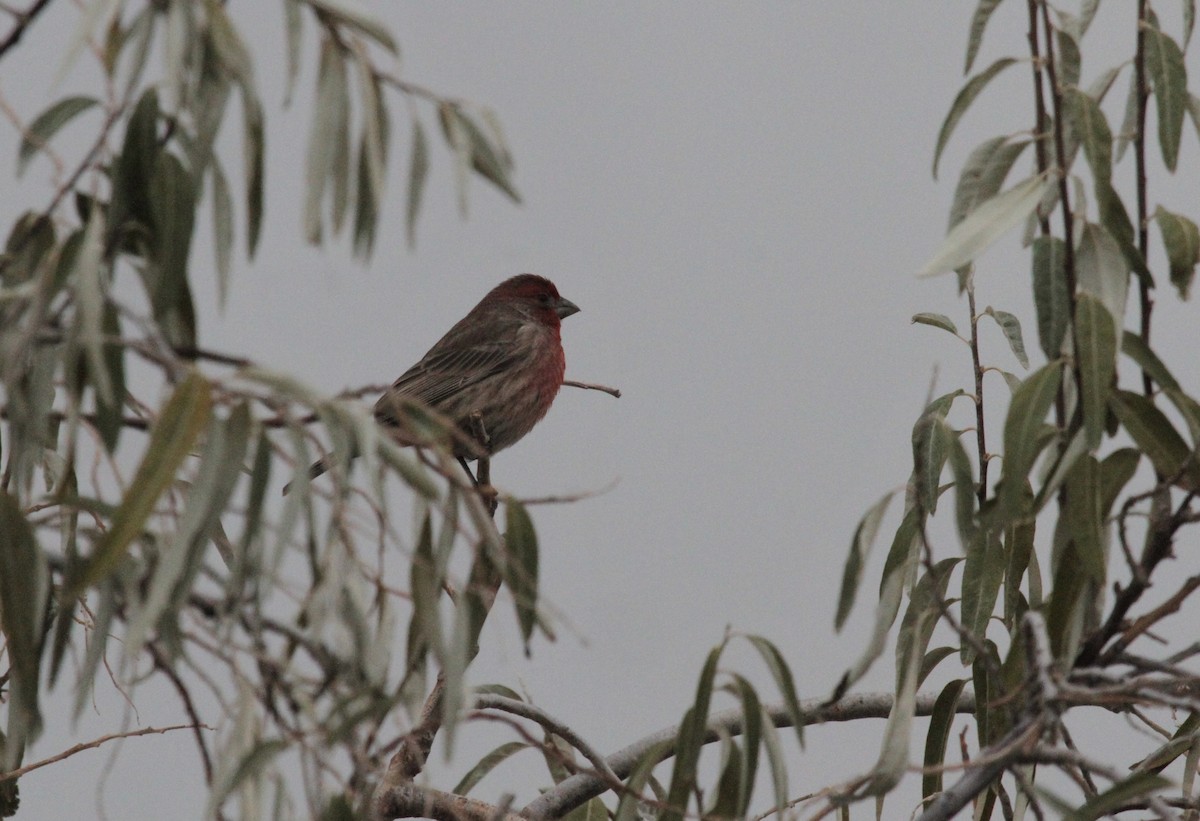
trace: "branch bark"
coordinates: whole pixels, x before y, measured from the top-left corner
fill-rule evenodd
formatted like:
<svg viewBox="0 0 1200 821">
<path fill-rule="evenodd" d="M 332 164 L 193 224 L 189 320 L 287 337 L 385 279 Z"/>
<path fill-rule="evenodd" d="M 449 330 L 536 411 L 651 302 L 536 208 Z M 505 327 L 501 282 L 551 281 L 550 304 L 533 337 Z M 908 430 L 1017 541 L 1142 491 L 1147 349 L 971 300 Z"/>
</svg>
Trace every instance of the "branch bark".
<svg viewBox="0 0 1200 821">
<path fill-rule="evenodd" d="M 891 711 L 894 698 L 893 693 L 866 693 L 847 696 L 831 704 L 824 699 L 807 699 L 800 704 L 805 724 L 850 721 L 867 718 L 886 718 Z M 604 780 L 594 775 L 581 773 L 566 779 L 534 800 L 520 812 L 527 819 L 559 818 L 607 790 Z M 679 726 L 670 726 L 639 740 L 608 757 L 607 765 L 620 778 L 626 778 L 649 751 L 659 745 L 673 741 L 678 736 Z M 743 714 L 740 707 L 713 714 L 708 723 L 705 744 L 718 740 L 720 731 L 735 737 L 743 732 Z M 791 726 L 789 713 L 783 704 L 774 704 L 766 708 L 776 728 Z M 920 694 L 917 699 L 916 715 L 927 716 L 932 712 L 937 694 Z M 976 707 L 973 693 L 964 692 L 955 707 L 956 713 L 972 713 Z M 660 761 L 670 758 L 675 752 L 673 744 L 663 751 Z"/>
</svg>

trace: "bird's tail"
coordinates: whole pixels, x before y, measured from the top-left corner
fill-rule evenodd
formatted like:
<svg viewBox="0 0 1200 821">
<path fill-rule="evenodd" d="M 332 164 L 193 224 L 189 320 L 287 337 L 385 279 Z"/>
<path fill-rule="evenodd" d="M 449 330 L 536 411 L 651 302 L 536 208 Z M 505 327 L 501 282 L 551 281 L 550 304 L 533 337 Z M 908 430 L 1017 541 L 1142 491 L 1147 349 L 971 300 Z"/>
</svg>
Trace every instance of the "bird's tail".
<svg viewBox="0 0 1200 821">
<path fill-rule="evenodd" d="M 328 470 L 328 465 L 325 459 L 319 459 L 310 466 L 308 470 L 308 475 L 310 480 L 317 478 Z M 283 488 L 282 493 L 286 496 L 289 492 L 294 482 L 288 482 Z"/>
</svg>

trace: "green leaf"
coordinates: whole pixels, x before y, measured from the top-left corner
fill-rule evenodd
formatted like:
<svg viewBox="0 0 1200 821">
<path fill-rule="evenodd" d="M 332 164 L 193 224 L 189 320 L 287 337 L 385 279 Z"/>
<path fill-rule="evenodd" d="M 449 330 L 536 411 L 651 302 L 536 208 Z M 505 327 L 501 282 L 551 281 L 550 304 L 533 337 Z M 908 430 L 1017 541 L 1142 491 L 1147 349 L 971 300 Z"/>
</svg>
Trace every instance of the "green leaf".
<svg viewBox="0 0 1200 821">
<path fill-rule="evenodd" d="M 126 220 L 133 220 L 148 228 L 153 224 L 150 194 L 150 182 L 160 148 L 157 141 L 157 127 L 159 112 L 157 96 L 154 88 L 150 88 L 141 97 L 127 123 L 121 154 L 114 166 L 112 199 L 107 220 L 113 231 L 124 230 Z"/>
<path fill-rule="evenodd" d="M 105 313 L 108 302 L 104 291 L 107 278 L 104 262 L 103 235 L 105 231 L 104 213 L 97 207 L 90 215 L 72 274 L 75 284 L 75 301 L 78 313 L 74 334 L 86 357 L 89 377 L 99 401 L 110 408 L 119 405 L 104 357 L 105 346 L 103 342 Z"/>
<path fill-rule="evenodd" d="M 218 305 L 223 309 L 226 303 L 228 293 L 233 237 L 233 205 L 227 182 L 218 160 L 214 159 L 210 171 L 212 210 L 214 255 L 217 272 Z"/>
<path fill-rule="evenodd" d="M 141 608 L 130 618 L 125 643 L 127 655 L 131 660 L 140 654 L 145 639 L 156 625 L 161 629 L 160 619 L 174 619 L 183 605 L 182 599 L 189 591 L 203 559 L 203 552 L 217 531 L 221 516 L 240 477 L 250 430 L 250 414 L 248 406 L 243 403 L 236 407 L 226 421 L 215 421 L 208 429 L 198 470 L 187 488 L 185 508 L 169 543 L 161 553 L 146 588 Z M 226 550 L 223 559 L 230 568 L 235 562 Z"/>
<path fill-rule="evenodd" d="M 1181 390 L 1179 383 L 1161 360 L 1138 334 L 1126 330 L 1122 336 L 1122 352 L 1128 356 L 1157 383 L 1165 389 L 1172 390 Z"/>
<path fill-rule="evenodd" d="M 1080 808 L 1064 816 L 1062 821 L 1092 821 L 1106 815 L 1131 802 L 1170 786 L 1172 782 L 1168 779 L 1152 773 L 1138 772 L 1118 782 L 1107 790 L 1091 798 Z"/>
<path fill-rule="evenodd" d="M 284 106 L 289 108 L 295 87 L 297 77 L 299 73 L 302 54 L 303 36 L 303 20 L 300 11 L 300 0 L 283 0 L 287 44 L 286 55 L 287 64 L 284 100 Z"/>
<path fill-rule="evenodd" d="M 195 345 L 195 318 L 187 272 L 195 215 L 195 185 L 191 175 L 175 155 L 163 151 L 158 155 L 150 183 L 151 196 L 154 203 L 153 218 L 157 275 L 150 286 L 155 316 L 169 341 L 176 346 L 189 347 Z"/>
<path fill-rule="evenodd" d="M 1157 221 L 1169 262 L 1171 282 L 1177 289 L 1182 299 L 1188 299 L 1190 287 L 1194 278 L 1196 265 L 1200 262 L 1200 231 L 1195 222 L 1185 216 L 1169 212 L 1160 205 L 1152 217 Z"/>
<path fill-rule="evenodd" d="M 1134 448 L 1121 448 L 1111 453 L 1100 463 L 1101 513 L 1107 517 L 1120 492 L 1133 477 L 1140 461 L 1141 452 Z"/>
<path fill-rule="evenodd" d="M 941 155 L 956 125 L 972 103 L 990 81 L 1003 70 L 1017 61 L 1013 58 L 1000 58 L 986 69 L 968 80 L 954 100 L 938 135 L 932 171 L 935 180 Z"/>
<path fill-rule="evenodd" d="M 974 471 L 958 432 L 949 426 L 944 419 L 937 419 L 937 426 L 952 473 L 955 492 L 956 510 L 956 521 L 960 539 L 965 546 L 973 539 L 976 528 L 976 514 L 977 486 Z"/>
<path fill-rule="evenodd" d="M 922 780 L 922 798 L 926 799 L 942 791 L 943 775 L 939 769 L 945 761 L 945 752 L 948 739 L 956 714 L 956 705 L 966 683 L 966 679 L 956 679 L 948 682 L 939 694 L 934 704 L 925 746 L 924 765 L 927 771 Z"/>
<path fill-rule="evenodd" d="M 1200 489 L 1200 469 L 1189 446 L 1163 413 L 1156 406 L 1152 400 L 1137 393 L 1119 390 L 1111 392 L 1110 406 L 1137 446 L 1147 455 L 1160 477 L 1174 478 L 1187 468 L 1181 477 L 1182 486 L 1192 489 Z"/>
<path fill-rule="evenodd" d="M 506 529 L 504 537 L 509 559 L 505 563 L 506 579 L 513 597 L 526 655 L 529 655 L 529 642 L 537 622 L 538 576 L 539 566 L 538 544 L 532 521 L 525 507 L 511 498 L 506 503 Z"/>
<path fill-rule="evenodd" d="M 962 581 L 961 620 L 964 629 L 981 640 L 985 639 L 987 627 L 993 613 L 1008 562 L 1003 546 L 995 534 L 988 531 L 980 531 L 967 545 Z M 975 655 L 975 649 L 971 643 L 964 640 L 959 651 L 964 665 L 971 663 Z"/>
<path fill-rule="evenodd" d="M 281 739 L 270 739 L 256 742 L 234 765 L 224 772 L 222 777 L 213 785 L 209 800 L 209 810 L 203 814 L 207 817 L 214 815 L 217 808 L 245 781 L 258 775 L 282 752 L 290 747 L 288 741 Z"/>
<path fill-rule="evenodd" d="M 622 792 L 613 821 L 640 821 L 639 802 L 638 797 L 648 782 L 653 779 L 653 769 L 668 753 L 673 743 L 670 739 L 650 748 L 641 758 L 626 780 L 625 785 L 626 789 Z"/>
<path fill-rule="evenodd" d="M 944 315 L 935 313 L 919 313 L 912 316 L 911 323 L 927 325 L 945 330 L 951 333 L 957 335 L 957 329 L 952 320 Z"/>
<path fill-rule="evenodd" d="M 751 683 L 741 675 L 734 673 L 730 675 L 733 681 L 733 688 L 742 703 L 744 751 L 740 758 L 740 766 L 737 775 L 737 787 L 736 800 L 733 804 L 731 817 L 746 818 L 757 773 L 759 748 L 762 742 L 763 732 L 763 713 L 761 703 Z"/>
<path fill-rule="evenodd" d="M 1114 333 L 1119 334 L 1121 330 L 1120 324 L 1124 316 L 1129 285 L 1129 267 L 1117 242 L 1106 229 L 1093 223 L 1088 223 L 1084 228 L 1079 243 L 1076 257 L 1079 291 L 1089 293 L 1097 297 L 1114 320 Z"/>
<path fill-rule="evenodd" d="M 44 556 L 36 540 L 35 534 L 16 499 L 4 490 L 0 490 L 0 629 L 4 635 L 10 679 L 6 687 L 9 736 L 0 743 L 0 766 L 5 772 L 16 767 L 24 750 L 25 743 L 38 734 L 42 722 L 38 704 L 40 662 L 42 653 L 49 575 Z"/>
<path fill-rule="evenodd" d="M 319 244 L 322 236 L 322 219 L 321 210 L 327 183 L 332 181 L 335 188 L 346 183 L 336 178 L 345 160 L 349 122 L 349 96 L 345 63 L 337 45 L 328 38 L 322 40 L 315 107 L 310 135 L 306 166 L 305 230 L 307 240 L 313 244 Z M 339 222 L 335 190 L 334 221 Z"/>
<path fill-rule="evenodd" d="M 1001 508 L 1009 510 L 1015 509 L 1032 467 L 1045 442 L 1041 434 L 1045 418 L 1054 402 L 1061 376 L 1061 364 L 1050 362 L 1029 376 L 1014 393 L 1009 406 L 1004 428 L 1004 454 L 1002 481 L 997 495 Z"/>
<path fill-rule="evenodd" d="M 1103 589 L 1106 573 L 1105 550 L 1102 531 L 1105 523 L 1105 515 L 1101 507 L 1101 477 L 1099 465 L 1094 456 L 1086 454 L 1077 460 L 1067 478 L 1067 502 L 1064 516 L 1078 559 L 1076 568 L 1096 584 L 1097 588 Z"/>
<path fill-rule="evenodd" d="M 1004 540 L 1004 551 L 1007 555 L 1008 561 L 1005 571 L 1005 588 L 1004 613 L 1005 623 L 1011 630 L 1017 623 L 1022 600 L 1020 588 L 1031 561 L 1036 529 L 1036 520 L 1031 516 L 1028 520 L 1014 522 L 1005 527 Z M 1032 508 L 1032 492 L 1026 487 L 1026 505 Z"/>
<path fill-rule="evenodd" d="M 1079 293 L 1076 310 L 1076 340 L 1084 427 L 1089 448 L 1098 448 L 1103 437 L 1108 409 L 1108 396 L 1113 384 L 1115 373 L 1117 345 L 1113 319 L 1097 298 L 1090 293 Z"/>
<path fill-rule="evenodd" d="M 495 144 L 457 104 L 444 104 L 439 107 L 443 129 L 447 138 L 460 154 L 465 151 L 471 166 L 477 173 L 492 183 L 515 202 L 520 203 L 521 199 L 510 179 L 511 164 L 502 148 Z"/>
<path fill-rule="evenodd" d="M 242 99 L 243 121 L 243 161 L 246 207 L 246 237 L 247 253 L 250 258 L 254 257 L 260 237 L 264 206 L 265 143 L 263 111 L 259 99 L 243 89 Z"/>
<path fill-rule="evenodd" d="M 964 75 L 970 71 L 979 50 L 987 24 L 993 11 L 997 8 L 1002 0 L 980 0 L 976 7 L 971 20 L 964 71 Z"/>
<path fill-rule="evenodd" d="M 424 130 L 419 121 L 414 116 L 412 132 L 406 215 L 406 224 L 409 247 L 414 246 L 416 239 L 415 228 L 429 166 L 427 145 Z"/>
<path fill-rule="evenodd" d="M 1164 163 L 1169 170 L 1175 172 L 1182 133 L 1183 119 L 1188 100 L 1186 69 L 1183 54 L 1178 45 L 1170 36 L 1154 27 L 1149 27 L 1144 30 L 1146 68 L 1150 76 L 1157 108 L 1159 141 Z"/>
<path fill-rule="evenodd" d="M 1118 163 L 1122 158 L 1126 149 L 1137 133 L 1138 101 L 1139 102 L 1137 72 L 1131 72 L 1129 89 L 1126 98 L 1126 103 L 1121 126 L 1117 136 L 1115 151 L 1115 159 Z"/>
<path fill-rule="evenodd" d="M 1024 368 L 1029 369 L 1029 362 L 1023 340 L 1019 319 L 1011 313 L 994 309 L 989 306 L 984 313 L 992 317 L 1002 330 L 1016 359 Z"/>
<path fill-rule="evenodd" d="M 456 795 L 464 796 L 498 765 L 513 755 L 529 747 L 528 743 L 513 741 L 500 745 L 487 754 L 468 771 L 452 791 Z"/>
<path fill-rule="evenodd" d="M 1057 359 L 1060 355 L 1063 341 L 1070 318 L 1070 297 L 1068 293 L 1065 269 L 1065 243 L 1059 237 L 1039 236 L 1033 241 L 1033 292 L 1038 323 L 1039 344 L 1048 360 Z"/>
<path fill-rule="evenodd" d="M 34 156 L 41 150 L 46 147 L 55 134 L 77 116 L 98 104 L 98 100 L 88 96 L 70 96 L 59 101 L 43 112 L 24 130 L 17 161 L 17 177 L 21 176 Z"/>
<path fill-rule="evenodd" d="M 1159 772 L 1185 752 L 1192 748 L 1197 742 L 1196 734 L 1200 727 L 1200 712 L 1192 711 L 1171 736 L 1171 739 L 1130 768 L 1140 772 Z"/>
<path fill-rule="evenodd" d="M 807 720 L 800 707 L 792 673 L 782 655 L 774 644 L 762 637 L 748 634 L 746 638 L 759 653 L 767 667 L 781 695 L 792 722 L 800 746 L 804 748 L 804 736 L 803 731 Z"/>
<path fill-rule="evenodd" d="M 948 230 L 958 224 L 980 204 L 987 201 L 999 192 L 1012 166 L 1030 141 L 1025 139 L 1010 143 L 1008 138 L 1002 136 L 988 139 L 973 150 L 963 167 L 956 189 L 950 212 Z"/>
<path fill-rule="evenodd" d="M 1102 181 L 1106 183 L 1111 180 L 1112 152 L 1113 137 L 1104 114 L 1097 101 L 1088 94 L 1070 85 L 1064 92 L 1064 101 L 1071 126 L 1075 134 L 1081 141 L 1085 156 L 1098 183 Z"/>
<path fill-rule="evenodd" d="M 1060 85 L 1070 88 L 1079 84 L 1082 60 L 1078 43 L 1073 35 L 1064 27 L 1060 27 L 1055 32 L 1055 45 L 1057 46 L 1056 63 L 1057 80 Z"/>
<path fill-rule="evenodd" d="M 787 766 L 787 760 L 784 753 L 780 737 L 769 715 L 764 708 L 762 725 L 763 733 L 763 741 L 769 763 L 775 800 L 775 808 L 781 815 L 789 800 Z"/>
<path fill-rule="evenodd" d="M 677 736 L 675 759 L 667 801 L 669 808 L 663 811 L 662 821 L 681 821 L 696 782 L 696 770 L 700 753 L 706 734 L 706 726 L 718 661 L 726 645 L 723 641 L 709 653 L 701 673 L 693 706 L 686 711 Z"/>
<path fill-rule="evenodd" d="M 835 630 L 840 631 L 852 610 L 861 579 L 862 570 L 873 546 L 879 525 L 894 493 L 889 492 L 873 505 L 864 515 L 857 526 L 843 572 L 841 588 L 835 619 Z"/>
<path fill-rule="evenodd" d="M 398 47 L 394 38 L 386 25 L 367 11 L 360 3 L 353 0 L 304 0 L 316 10 L 325 12 L 333 18 L 337 23 L 346 25 L 373 39 L 392 53 L 398 55 Z"/>
<path fill-rule="evenodd" d="M 868 671 L 884 650 L 889 632 L 896 619 L 905 589 L 910 586 L 919 551 L 919 527 L 924 518 L 916 505 L 910 502 L 903 519 L 897 530 L 887 556 L 880 583 L 878 603 L 876 607 L 870 639 L 854 665 L 846 671 L 836 685 L 829 700 L 837 700 Z"/>
<path fill-rule="evenodd" d="M 998 239 L 1033 212 L 1053 179 L 1049 171 L 1031 177 L 982 203 L 950 231 L 934 255 L 918 273 L 917 277 L 927 277 L 955 270 L 972 261 Z"/>
<path fill-rule="evenodd" d="M 144 456 L 121 502 L 113 514 L 110 527 L 98 540 L 94 550 L 67 588 L 66 598 L 74 598 L 110 574 L 123 558 L 130 543 L 139 536 L 163 491 L 170 485 L 197 437 L 207 426 L 211 413 L 212 401 L 209 384 L 199 372 L 193 370 L 176 389 L 151 432 Z"/>
<path fill-rule="evenodd" d="M 123 415 L 126 393 L 124 362 L 124 346 L 118 343 L 105 341 L 102 346 L 102 355 L 104 371 L 103 379 L 111 394 L 109 402 L 98 384 L 93 383 L 96 387 L 96 428 L 108 453 L 114 453 L 123 425 Z M 121 328 L 117 309 L 113 303 L 106 301 L 103 308 L 102 330 L 106 339 L 120 339 Z"/>
</svg>

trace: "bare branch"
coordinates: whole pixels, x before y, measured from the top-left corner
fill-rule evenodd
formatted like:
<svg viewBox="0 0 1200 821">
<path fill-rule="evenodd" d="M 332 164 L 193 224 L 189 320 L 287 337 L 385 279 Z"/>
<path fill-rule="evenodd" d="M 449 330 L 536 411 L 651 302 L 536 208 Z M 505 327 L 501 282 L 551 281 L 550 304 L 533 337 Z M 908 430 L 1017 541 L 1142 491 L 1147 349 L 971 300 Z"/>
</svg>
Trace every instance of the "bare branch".
<svg viewBox="0 0 1200 821">
<path fill-rule="evenodd" d="M 154 734 L 162 734 L 180 729 L 205 730 L 214 730 L 211 726 L 203 724 L 180 724 L 164 727 L 147 727 L 136 730 L 105 735 L 87 742 L 77 744 L 57 754 L 11 771 L 0 774 L 0 782 L 15 780 L 28 773 L 46 766 L 60 762 L 80 752 L 96 748 L 110 741 L 114 740 Z"/>
<path fill-rule="evenodd" d="M 866 693 L 846 696 L 831 704 L 822 698 L 804 700 L 800 705 L 805 724 L 852 721 L 869 718 L 885 718 L 890 714 L 894 700 L 893 693 Z M 530 819 L 559 817 L 604 792 L 607 788 L 603 780 L 593 775 L 580 773 L 567 778 L 532 802 L 521 811 L 521 815 Z M 620 778 L 626 778 L 650 750 L 663 745 L 660 761 L 675 755 L 673 743 L 678 734 L 679 726 L 671 726 L 643 738 L 608 757 L 606 761 L 610 769 Z M 743 732 L 743 713 L 740 707 L 713 714 L 708 721 L 705 744 L 719 740 L 719 731 L 734 737 Z M 767 713 L 776 727 L 791 726 L 790 714 L 784 704 L 766 705 Z M 916 715 L 927 716 L 932 712 L 937 694 L 917 695 Z M 964 692 L 955 707 L 956 713 L 972 713 L 976 707 L 973 693 Z"/>
</svg>

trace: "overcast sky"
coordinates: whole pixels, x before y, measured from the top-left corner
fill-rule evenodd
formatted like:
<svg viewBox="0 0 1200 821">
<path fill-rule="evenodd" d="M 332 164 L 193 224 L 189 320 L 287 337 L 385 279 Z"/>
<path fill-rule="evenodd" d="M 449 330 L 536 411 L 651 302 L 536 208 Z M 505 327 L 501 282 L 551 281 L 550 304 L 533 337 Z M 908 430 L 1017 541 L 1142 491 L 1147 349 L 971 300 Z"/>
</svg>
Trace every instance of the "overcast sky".
<svg viewBox="0 0 1200 821">
<path fill-rule="evenodd" d="M 509 613 L 490 621 L 471 678 L 516 686 L 606 752 L 677 720 L 692 698 L 701 662 L 728 626 L 772 638 L 792 664 L 802 696 L 823 696 L 863 648 L 881 554 L 869 569 L 860 611 L 839 636 L 831 622 L 846 549 L 861 512 L 910 474 L 910 428 L 935 380 L 938 393 L 969 385 L 968 351 L 944 333 L 908 323 L 915 311 L 939 311 L 968 324 L 952 278 L 914 279 L 942 237 L 957 172 L 968 151 L 986 137 L 1030 127 L 1028 68 L 1012 67 L 962 121 L 934 183 L 929 170 L 938 127 L 960 84 L 971 3 L 918 0 L 767 3 L 376 3 L 402 44 L 402 75 L 442 93 L 484 102 L 499 113 L 515 157 L 519 208 L 474 180 L 468 220 L 458 215 L 449 157 L 438 141 L 415 251 L 404 244 L 405 108 L 393 105 L 396 141 L 383 231 L 370 265 L 353 263 L 343 241 L 320 251 L 302 242 L 301 179 L 315 68 L 312 27 L 295 105 L 282 112 L 282 41 L 280 3 L 230 3 L 257 55 L 260 90 L 268 109 L 268 200 L 264 238 L 254 264 L 238 260 L 225 313 L 216 308 L 207 234 L 197 238 L 194 264 L 202 344 L 248 356 L 330 391 L 393 380 L 500 279 L 528 270 L 550 277 L 583 311 L 563 324 L 568 378 L 616 385 L 623 398 L 565 388 L 544 423 L 492 464 L 496 484 L 521 497 L 613 489 L 575 505 L 537 508 L 544 595 L 569 621 L 553 645 L 539 639 L 527 661 Z M 194 804 L 202 777 L 188 735 L 177 734 L 128 741 L 102 798 L 110 818 L 147 818 Z M 0 89 L 26 120 L 46 105 L 57 55 L 79 12 L 60 2 L 4 65 Z M 109 754 L 88 752 L 22 780 L 23 819 L 88 817 L 96 803 L 93 786 Z M 795 794 L 854 775 L 874 763 L 882 722 L 810 733 L 809 751 L 793 772 Z M 978 300 L 1020 316 L 1031 353 L 1037 348 L 1026 258 L 1015 234 L 980 262 Z M 1156 322 L 1169 362 L 1185 385 L 1196 386 L 1195 309 L 1163 290 Z M 1132 44 L 1105 36 L 1133 4 L 1108 3 L 1085 45 L 1084 80 L 1127 58 Z M 1007 3 L 996 14 L 978 64 L 1024 51 L 1024 3 Z M 1179 178 L 1156 191 L 1168 207 L 1196 216 L 1198 142 L 1186 123 Z M 522 805 L 547 778 L 533 756 L 480 784 L 484 798 L 514 788 Z M 431 767 L 437 784 L 448 787 L 495 741 L 492 731 L 466 731 L 460 758 Z M 49 169 L 32 168 L 17 197 L 0 197 L 0 224 L 43 198 Z M 108 697 L 77 733 L 80 740 L 108 731 L 122 706 Z M 1022 372 L 993 325 L 982 325 L 986 360 Z M 55 719 L 28 759 L 50 755 L 77 737 Z M 141 725 L 170 723 L 175 702 L 143 706 Z M 890 689 L 892 663 L 886 656 L 862 688 Z M 13 162 L 18 139 L 0 126 L 0 162 Z M 729 660 L 771 690 L 753 658 L 736 654 Z M 1127 80 L 1123 74 L 1108 115 L 1117 125 Z M 55 94 L 90 86 L 76 70 Z M 1177 4 L 1162 3 L 1164 23 L 1177 32 Z M 437 133 L 431 110 L 420 109 L 432 136 Z M 880 533 L 889 541 L 896 509 Z M 1116 172 L 1129 181 L 1129 156 Z M 1007 395 L 998 377 L 986 389 Z"/>
</svg>

